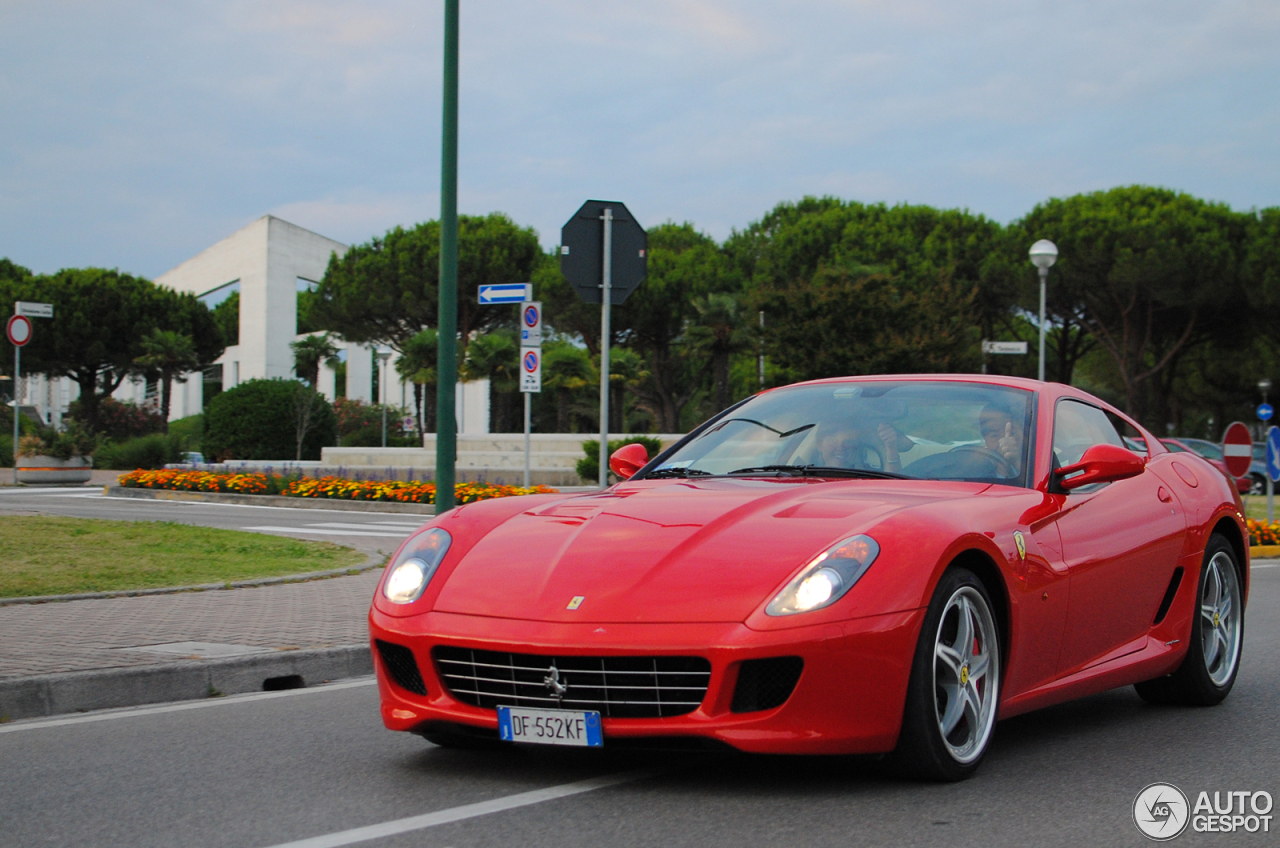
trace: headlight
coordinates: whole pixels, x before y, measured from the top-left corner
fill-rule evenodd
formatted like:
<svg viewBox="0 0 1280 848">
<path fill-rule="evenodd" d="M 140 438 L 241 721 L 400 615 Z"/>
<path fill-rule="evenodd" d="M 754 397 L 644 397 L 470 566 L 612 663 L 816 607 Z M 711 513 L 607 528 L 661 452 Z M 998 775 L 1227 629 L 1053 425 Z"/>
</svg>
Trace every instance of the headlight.
<svg viewBox="0 0 1280 848">
<path fill-rule="evenodd" d="M 409 540 L 388 570 L 383 589 L 384 597 L 392 603 L 401 604 L 412 603 L 419 598 L 450 547 L 451 537 L 444 529 L 434 528 L 417 535 Z"/>
<path fill-rule="evenodd" d="M 867 535 L 859 535 L 841 541 L 812 560 L 801 573 L 766 606 L 766 613 L 773 616 L 782 616 L 819 609 L 835 602 L 857 582 L 879 554 L 879 545 Z"/>
</svg>

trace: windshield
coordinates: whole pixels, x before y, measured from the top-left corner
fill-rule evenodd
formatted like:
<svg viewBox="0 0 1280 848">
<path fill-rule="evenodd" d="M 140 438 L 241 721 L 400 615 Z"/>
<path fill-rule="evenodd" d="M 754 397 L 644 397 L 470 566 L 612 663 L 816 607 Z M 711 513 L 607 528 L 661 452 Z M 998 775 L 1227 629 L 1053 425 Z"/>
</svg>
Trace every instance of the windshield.
<svg viewBox="0 0 1280 848">
<path fill-rule="evenodd" d="M 831 476 L 878 476 L 971 481 L 1026 485 L 1030 444 L 1032 395 L 1029 391 L 976 383 L 932 381 L 849 382 L 783 388 L 751 399 L 708 428 L 646 475 L 650 477 L 744 474 L 770 474 L 842 472 Z"/>
</svg>

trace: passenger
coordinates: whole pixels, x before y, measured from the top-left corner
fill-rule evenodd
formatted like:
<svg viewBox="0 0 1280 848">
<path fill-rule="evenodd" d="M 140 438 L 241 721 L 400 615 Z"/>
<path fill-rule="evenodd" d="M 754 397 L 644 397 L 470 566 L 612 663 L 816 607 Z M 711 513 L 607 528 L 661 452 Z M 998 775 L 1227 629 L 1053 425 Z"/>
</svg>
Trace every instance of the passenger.
<svg viewBox="0 0 1280 848">
<path fill-rule="evenodd" d="M 870 430 L 870 422 L 837 421 L 824 426 L 816 438 L 817 457 L 814 463 L 825 466 L 864 470 L 880 470 L 897 473 L 901 471 L 900 453 L 910 450 L 914 446 L 914 442 L 887 422 L 881 422 L 874 431 Z"/>
<path fill-rule="evenodd" d="M 1020 473 L 1023 448 L 1023 431 L 1021 427 L 1015 427 L 1013 417 L 1005 408 L 990 402 L 979 414 L 979 429 L 986 448 L 998 454 L 1009 462 L 1015 473 Z"/>
</svg>

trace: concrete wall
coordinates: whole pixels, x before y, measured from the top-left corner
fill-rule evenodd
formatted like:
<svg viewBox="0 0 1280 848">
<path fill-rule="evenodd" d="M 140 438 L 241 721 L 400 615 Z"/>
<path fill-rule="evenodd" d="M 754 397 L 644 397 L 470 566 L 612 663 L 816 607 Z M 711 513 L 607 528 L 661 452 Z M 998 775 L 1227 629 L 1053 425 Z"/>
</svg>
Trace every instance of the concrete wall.
<svg viewBox="0 0 1280 848">
<path fill-rule="evenodd" d="M 267 214 L 157 278 L 155 283 L 180 291 L 202 295 L 236 281 L 240 286 L 239 344 L 228 348 L 216 362 L 223 366 L 223 389 L 254 378 L 288 378 L 294 376 L 291 343 L 297 336 L 297 278 L 320 281 L 332 253 L 344 254 L 348 246 Z M 171 420 L 202 410 L 201 376 L 191 374 L 184 404 L 171 406 Z M 349 396 L 368 399 L 368 376 L 361 395 L 358 375 L 355 395 L 351 393 L 349 365 Z"/>
</svg>

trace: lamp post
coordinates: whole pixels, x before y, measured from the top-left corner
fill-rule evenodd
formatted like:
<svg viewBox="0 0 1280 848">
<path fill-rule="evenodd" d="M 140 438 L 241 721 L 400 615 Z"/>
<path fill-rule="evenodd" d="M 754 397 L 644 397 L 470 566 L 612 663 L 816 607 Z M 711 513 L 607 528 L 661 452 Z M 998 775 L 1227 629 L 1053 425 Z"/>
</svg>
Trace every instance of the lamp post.
<svg viewBox="0 0 1280 848">
<path fill-rule="evenodd" d="M 1031 247 L 1029 253 L 1031 262 L 1037 267 L 1040 281 L 1039 304 L 1039 352 L 1038 379 L 1043 382 L 1045 378 L 1045 335 L 1046 287 L 1049 268 L 1056 262 L 1058 251 L 1054 243 L 1046 239 L 1042 239 L 1035 242 Z"/>
<path fill-rule="evenodd" d="M 392 354 L 390 350 L 379 349 L 376 354 L 379 361 L 380 393 L 379 398 L 382 408 L 382 448 L 387 447 L 387 399 L 386 366 Z"/>
<path fill-rule="evenodd" d="M 1262 403 L 1265 405 L 1268 401 L 1268 392 L 1272 385 L 1269 379 L 1265 378 L 1257 382 L 1257 386 L 1261 393 L 1262 397 Z"/>
</svg>

